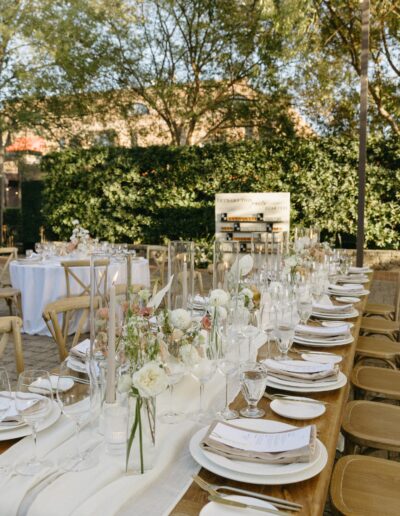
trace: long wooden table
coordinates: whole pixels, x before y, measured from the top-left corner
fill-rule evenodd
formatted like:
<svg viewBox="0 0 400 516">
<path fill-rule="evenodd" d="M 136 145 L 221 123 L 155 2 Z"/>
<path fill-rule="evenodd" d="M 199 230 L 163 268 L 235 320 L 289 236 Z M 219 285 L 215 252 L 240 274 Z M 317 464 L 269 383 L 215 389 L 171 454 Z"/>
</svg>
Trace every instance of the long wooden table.
<svg viewBox="0 0 400 516">
<path fill-rule="evenodd" d="M 326 447 L 328 454 L 328 461 L 322 472 L 311 479 L 293 484 L 278 486 L 265 486 L 234 482 L 218 476 L 202 468 L 200 474 L 205 480 L 217 484 L 230 485 L 294 501 L 303 505 L 303 509 L 295 514 L 302 516 L 315 516 L 323 514 L 328 491 L 331 474 L 334 463 L 335 454 L 344 408 L 348 398 L 350 386 L 350 379 L 361 321 L 362 313 L 368 298 L 364 297 L 355 307 L 359 310 L 359 316 L 351 321 L 355 324 L 352 333 L 355 338 L 353 344 L 332 348 L 331 351 L 344 356 L 340 365 L 342 371 L 348 378 L 347 385 L 338 390 L 322 393 L 313 393 L 313 397 L 328 403 L 326 412 L 320 417 L 313 420 L 302 421 L 282 418 L 269 409 L 269 401 L 264 398 L 260 401 L 260 406 L 266 410 L 265 418 L 292 424 L 298 426 L 304 426 L 312 423 L 316 424 L 319 438 Z M 208 494 L 193 483 L 170 514 L 173 516 L 193 516 L 198 515 L 203 506 L 208 502 Z M 5 451 L 20 439 L 0 442 L 0 454 Z M 246 405 L 240 394 L 230 406 L 237 409 Z M 265 350 L 261 348 L 260 359 Z"/>
<path fill-rule="evenodd" d="M 331 348 L 331 351 L 344 356 L 340 364 L 341 370 L 348 378 L 347 385 L 335 391 L 312 393 L 313 397 L 328 403 L 326 412 L 320 417 L 313 420 L 302 421 L 284 418 L 274 413 L 269 407 L 270 401 L 264 398 L 260 401 L 260 405 L 266 412 L 265 418 L 292 424 L 298 426 L 304 426 L 312 423 L 317 426 L 318 437 L 326 447 L 328 454 L 328 462 L 320 474 L 308 480 L 292 484 L 279 486 L 265 486 L 242 483 L 225 479 L 214 474 L 202 468 L 199 475 L 209 482 L 221 485 L 230 485 L 300 503 L 303 507 L 301 511 L 293 514 L 304 516 L 315 516 L 323 514 L 327 497 L 344 408 L 348 399 L 350 387 L 350 378 L 352 370 L 363 310 L 367 301 L 366 295 L 355 307 L 359 310 L 359 316 L 351 321 L 354 325 L 353 332 L 354 342 L 350 345 Z M 171 516 L 193 516 L 198 515 L 203 506 L 208 502 L 208 494 L 193 483 L 171 513 Z M 230 406 L 237 409 L 245 405 L 243 398 L 239 395 Z M 263 354 L 263 348 L 259 351 Z M 367 283 L 365 288 L 370 287 Z"/>
</svg>

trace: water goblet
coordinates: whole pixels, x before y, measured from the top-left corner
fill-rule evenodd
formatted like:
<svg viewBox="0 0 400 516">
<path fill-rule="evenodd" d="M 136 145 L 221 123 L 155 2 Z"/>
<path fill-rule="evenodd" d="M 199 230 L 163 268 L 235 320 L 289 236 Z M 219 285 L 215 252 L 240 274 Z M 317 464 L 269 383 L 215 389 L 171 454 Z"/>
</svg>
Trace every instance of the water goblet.
<svg viewBox="0 0 400 516">
<path fill-rule="evenodd" d="M 53 397 L 49 373 L 43 370 L 27 370 L 19 375 L 15 400 L 16 409 L 23 421 L 29 425 L 31 429 L 34 448 L 34 456 L 29 460 L 18 463 L 15 468 L 16 472 L 22 475 L 28 476 L 35 475 L 44 468 L 50 466 L 51 462 L 38 456 L 37 443 L 37 433 L 39 425 L 47 418 L 50 413 L 53 402 Z"/>
<path fill-rule="evenodd" d="M 300 319 L 297 309 L 296 303 L 284 303 L 277 308 L 275 318 L 274 330 L 278 339 L 278 347 L 281 353 L 281 360 L 287 360 L 289 351 L 293 342 L 296 327 Z"/>
<path fill-rule="evenodd" d="M 257 407 L 258 403 L 263 395 L 267 384 L 267 369 L 263 364 L 255 362 L 253 363 L 249 362 L 241 366 L 240 377 L 241 391 L 247 403 L 247 407 L 240 410 L 240 414 L 245 417 L 252 418 L 259 418 L 265 415 L 265 411 Z"/>
<path fill-rule="evenodd" d="M 312 301 L 312 297 L 304 293 L 300 293 L 297 299 L 297 308 L 299 317 L 302 324 L 306 325 L 312 313 L 312 309 L 313 305 Z"/>
<path fill-rule="evenodd" d="M 12 402 L 12 398 L 7 370 L 3 367 L 0 367 L 0 424 L 4 419 L 11 406 Z M 9 473 L 10 469 L 8 465 L 0 465 L 0 473 L 6 474 Z"/>
</svg>

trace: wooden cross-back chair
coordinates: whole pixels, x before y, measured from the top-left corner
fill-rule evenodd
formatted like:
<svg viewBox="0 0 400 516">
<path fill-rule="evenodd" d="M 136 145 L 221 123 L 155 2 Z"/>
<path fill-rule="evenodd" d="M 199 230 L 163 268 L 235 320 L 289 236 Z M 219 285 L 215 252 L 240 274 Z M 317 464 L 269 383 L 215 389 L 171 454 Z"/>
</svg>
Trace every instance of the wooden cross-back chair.
<svg viewBox="0 0 400 516">
<path fill-rule="evenodd" d="M 8 342 L 10 334 L 12 336 L 14 347 L 16 366 L 16 370 L 19 375 L 24 369 L 24 360 L 23 355 L 21 333 L 22 325 L 22 321 L 19 317 L 13 316 L 7 316 L 3 317 L 0 317 L 0 359 L 4 352 Z"/>
<path fill-rule="evenodd" d="M 165 273 L 165 269 L 168 261 L 168 247 L 160 245 L 148 245 L 146 249 L 146 254 L 149 265 L 151 276 L 151 284 L 158 283 L 161 287 L 164 286 Z"/>
<path fill-rule="evenodd" d="M 61 262 L 61 265 L 64 269 L 66 283 L 67 297 L 90 295 L 90 277 L 88 283 L 80 277 L 75 269 L 82 268 L 90 268 L 90 260 L 73 260 L 71 261 L 65 261 Z M 96 279 L 96 292 L 102 290 L 106 293 L 107 288 L 109 259 L 100 259 L 95 262 L 96 267 L 102 267 Z M 72 288 L 73 282 L 81 288 L 80 292 L 77 294 L 72 293 Z"/>
<path fill-rule="evenodd" d="M 4 248 L 0 248 L 0 299 L 4 299 L 8 306 L 11 317 L 13 314 L 13 306 L 14 306 L 18 315 L 22 317 L 22 312 L 21 293 L 19 289 L 12 288 L 10 279 L 9 268 L 11 262 L 17 258 L 17 248 L 13 247 L 6 247 Z"/>
</svg>

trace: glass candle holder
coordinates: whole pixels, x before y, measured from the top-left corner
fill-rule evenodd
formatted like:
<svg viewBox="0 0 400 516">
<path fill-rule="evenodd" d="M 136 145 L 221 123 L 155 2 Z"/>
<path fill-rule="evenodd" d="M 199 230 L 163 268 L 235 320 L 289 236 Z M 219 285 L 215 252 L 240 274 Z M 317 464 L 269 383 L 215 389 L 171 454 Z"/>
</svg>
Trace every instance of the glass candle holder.
<svg viewBox="0 0 400 516">
<path fill-rule="evenodd" d="M 103 407 L 104 437 L 107 453 L 111 455 L 120 455 L 125 454 L 126 448 L 126 444 L 128 437 L 128 405 L 124 406 L 118 403 L 104 403 Z"/>
<path fill-rule="evenodd" d="M 168 247 L 168 281 L 173 277 L 171 287 L 168 293 L 168 308 L 173 309 L 182 308 L 187 310 L 189 306 L 189 300 L 192 300 L 194 295 L 194 243 L 190 241 L 170 241 Z"/>
</svg>

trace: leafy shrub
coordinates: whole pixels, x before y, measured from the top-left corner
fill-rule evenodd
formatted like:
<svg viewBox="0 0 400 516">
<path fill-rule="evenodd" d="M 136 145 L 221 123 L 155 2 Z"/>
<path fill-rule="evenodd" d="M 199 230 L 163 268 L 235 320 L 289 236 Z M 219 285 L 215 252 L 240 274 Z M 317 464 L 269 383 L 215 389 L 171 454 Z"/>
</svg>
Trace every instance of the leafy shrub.
<svg viewBox="0 0 400 516">
<path fill-rule="evenodd" d="M 219 192 L 291 191 L 291 224 L 301 223 L 305 225 L 317 224 L 328 237 L 340 233 L 349 241 L 355 236 L 357 224 L 357 190 L 358 142 L 343 138 L 286 139 L 282 138 L 262 142 L 248 141 L 207 145 L 203 147 L 156 146 L 144 148 L 113 148 L 71 149 L 45 156 L 42 161 L 42 168 L 45 173 L 44 214 L 47 225 L 59 238 L 66 239 L 70 234 L 72 220 L 77 217 L 93 236 L 112 241 L 158 243 L 166 239 L 208 239 L 214 232 L 214 196 Z M 366 243 L 369 247 L 400 248 L 399 228 L 400 224 L 400 143 L 396 141 L 375 140 L 370 142 L 366 198 Z"/>
</svg>

